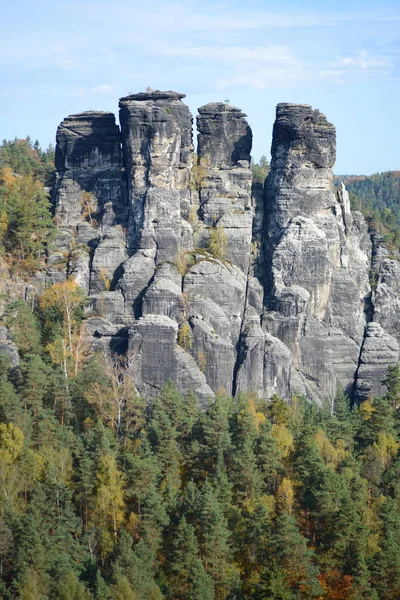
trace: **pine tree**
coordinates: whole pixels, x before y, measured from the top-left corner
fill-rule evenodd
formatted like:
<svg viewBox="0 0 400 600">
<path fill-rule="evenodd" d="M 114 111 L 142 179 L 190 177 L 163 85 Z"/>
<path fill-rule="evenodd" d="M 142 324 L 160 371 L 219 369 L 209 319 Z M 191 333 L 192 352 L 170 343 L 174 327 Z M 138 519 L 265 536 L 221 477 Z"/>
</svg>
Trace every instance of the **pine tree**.
<svg viewBox="0 0 400 600">
<path fill-rule="evenodd" d="M 71 571 L 64 576 L 59 583 L 57 587 L 57 600 L 89 600 L 90 596 L 88 591 L 85 587 L 79 580 L 75 573 Z"/>
<path fill-rule="evenodd" d="M 281 459 L 276 439 L 273 437 L 271 423 L 267 420 L 260 425 L 260 432 L 256 444 L 255 451 L 258 470 L 260 474 L 260 484 L 264 493 L 275 493 L 278 487 L 284 472 L 284 468 Z"/>
<path fill-rule="evenodd" d="M 180 466 L 183 460 L 178 440 L 179 436 L 178 430 L 167 413 L 172 411 L 165 411 L 160 398 L 156 398 L 151 407 L 151 417 L 148 425 L 150 442 L 159 462 L 161 469 L 161 474 L 160 491 L 168 509 L 172 510 L 175 508 L 178 496 L 181 486 L 181 473 Z"/>
<path fill-rule="evenodd" d="M 49 392 L 50 379 L 51 369 L 37 354 L 27 356 L 25 361 L 21 364 L 22 381 L 20 386 L 25 408 L 31 411 L 34 423 L 36 423 L 42 412 L 44 407 L 44 402 Z"/>
<path fill-rule="evenodd" d="M 206 574 L 202 563 L 199 557 L 199 550 L 193 526 L 187 523 L 186 519 L 183 517 L 180 522 L 173 540 L 167 568 L 169 574 L 168 583 L 170 597 L 179 600 L 214 600 L 213 585 L 210 576 Z"/>
<path fill-rule="evenodd" d="M 378 593 L 379 600 L 394 600 L 400 597 L 400 518 L 398 508 L 392 498 L 387 497 L 382 504 L 380 515 L 382 526 L 380 545 L 380 551 L 375 556 L 371 567 L 372 575 L 372 584 Z"/>
<path fill-rule="evenodd" d="M 232 463 L 232 475 L 236 499 L 236 502 L 239 506 L 245 502 L 255 499 L 260 494 L 260 482 L 261 478 L 257 466 L 257 462 L 255 452 L 256 442 L 260 425 L 265 420 L 265 416 L 261 413 L 257 413 L 253 399 L 241 395 L 238 400 L 238 408 L 232 425 L 233 433 L 233 443 L 235 447 Z"/>
<path fill-rule="evenodd" d="M 271 554 L 275 568 L 282 568 L 292 588 L 300 598 L 308 599 L 320 596 L 322 591 L 318 578 L 319 573 L 313 562 L 313 554 L 307 547 L 306 540 L 301 534 L 292 515 L 285 513 L 276 519 L 276 521 L 270 542 Z"/>
<path fill-rule="evenodd" d="M 94 600 L 110 600 L 110 591 L 103 578 L 99 569 L 96 569 L 96 572 L 94 580 L 93 589 L 93 594 Z"/>
<path fill-rule="evenodd" d="M 41 259 L 46 243 L 50 240 L 53 229 L 51 217 L 51 208 L 48 195 L 42 184 L 30 175 L 15 176 L 9 167 L 5 167 L 0 172 L 0 214 L 3 218 L 4 227 L 2 233 L 2 244 L 5 252 L 12 260 L 8 261 L 10 270 L 14 273 L 23 275 L 32 273 L 41 266 Z"/>
<path fill-rule="evenodd" d="M 117 580 L 122 577 L 126 577 L 137 600 L 146 600 L 152 598 L 156 600 L 162 596 L 155 579 L 156 555 L 150 547 L 141 539 L 135 546 L 132 546 L 132 539 L 126 531 L 122 529 L 115 555 L 114 566 L 114 576 Z"/>
<path fill-rule="evenodd" d="M 0 422 L 8 422 L 12 421 L 22 425 L 23 417 L 23 404 L 13 384 L 10 380 L 10 362 L 8 356 L 0 353 Z"/>
<path fill-rule="evenodd" d="M 127 577 L 122 575 L 122 576 L 118 577 L 116 583 L 110 587 L 111 594 L 111 600 L 137 600 L 137 597 L 131 586 Z"/>
<path fill-rule="evenodd" d="M 230 534 L 227 521 L 224 516 L 222 507 L 218 501 L 212 486 L 207 480 L 203 487 L 199 501 L 198 530 L 200 555 L 206 571 L 210 576 L 214 584 L 215 594 L 217 598 L 225 598 L 236 589 L 239 583 L 238 573 L 232 562 L 232 552 L 229 543 Z"/>
</svg>

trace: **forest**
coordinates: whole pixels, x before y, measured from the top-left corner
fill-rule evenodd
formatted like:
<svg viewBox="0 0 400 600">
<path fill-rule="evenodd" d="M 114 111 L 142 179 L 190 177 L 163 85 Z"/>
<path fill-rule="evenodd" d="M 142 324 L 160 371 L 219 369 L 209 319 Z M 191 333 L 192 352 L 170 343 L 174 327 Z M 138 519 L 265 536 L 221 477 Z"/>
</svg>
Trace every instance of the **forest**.
<svg viewBox="0 0 400 600">
<path fill-rule="evenodd" d="M 335 177 L 335 184 L 338 185 L 342 180 L 349 194 L 352 210 L 357 210 L 362 212 L 366 218 L 371 228 L 383 234 L 385 243 L 391 251 L 398 251 L 400 244 L 400 171 L 389 171 L 368 176 L 356 176 L 348 175 Z"/>
<path fill-rule="evenodd" d="M 7 327 L 22 359 L 13 367 L 5 354 L 0 356 L 0 598 L 28 600 L 196 600 L 398 599 L 400 595 L 400 366 L 389 367 L 385 381 L 388 393 L 353 407 L 344 393 L 318 408 L 299 395 L 286 399 L 273 396 L 268 403 L 250 393 L 231 398 L 222 388 L 204 413 L 199 410 L 194 394 L 181 395 L 169 381 L 149 404 L 136 394 L 129 373 L 129 356 L 112 357 L 91 351 L 84 339 L 86 297 L 72 279 L 49 287 L 39 299 L 29 304 L 3 295 L 1 325 Z M 44 151 L 28 139 L 4 142 L 0 150 L 0 260 L 3 272 L 14 278 L 29 277 L 39 265 L 53 229 L 48 191 L 52 176 L 53 148 Z"/>
</svg>

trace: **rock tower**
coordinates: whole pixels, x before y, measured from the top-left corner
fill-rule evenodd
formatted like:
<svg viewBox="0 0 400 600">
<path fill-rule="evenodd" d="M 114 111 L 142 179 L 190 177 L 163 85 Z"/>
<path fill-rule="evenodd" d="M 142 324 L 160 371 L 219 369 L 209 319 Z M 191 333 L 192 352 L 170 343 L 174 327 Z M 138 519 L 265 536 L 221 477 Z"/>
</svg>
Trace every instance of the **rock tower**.
<svg viewBox="0 0 400 600">
<path fill-rule="evenodd" d="M 399 359 L 400 265 L 378 251 L 361 213 L 351 212 L 346 189 L 334 190 L 332 169 L 336 152 L 336 131 L 323 114 L 307 105 L 278 104 L 273 134 L 271 167 L 264 191 L 252 185 L 251 159 L 252 133 L 242 110 L 222 103 L 211 103 L 199 108 L 197 155 L 193 150 L 192 117 L 180 93 L 155 91 L 130 95 L 120 100 L 120 129 L 111 113 L 90 111 L 65 118 L 57 130 L 56 162 L 57 176 L 54 199 L 57 239 L 48 258 L 47 278 L 55 282 L 72 275 L 89 296 L 87 328 L 95 348 L 108 352 L 129 352 L 131 373 L 138 391 L 150 399 L 170 377 L 182 392 L 194 391 L 203 407 L 220 387 L 232 394 L 250 390 L 264 397 L 302 393 L 317 402 L 343 389 L 359 400 L 380 391 L 387 366 Z M 377 273 L 377 289 L 371 290 L 369 279 L 371 267 Z"/>
</svg>

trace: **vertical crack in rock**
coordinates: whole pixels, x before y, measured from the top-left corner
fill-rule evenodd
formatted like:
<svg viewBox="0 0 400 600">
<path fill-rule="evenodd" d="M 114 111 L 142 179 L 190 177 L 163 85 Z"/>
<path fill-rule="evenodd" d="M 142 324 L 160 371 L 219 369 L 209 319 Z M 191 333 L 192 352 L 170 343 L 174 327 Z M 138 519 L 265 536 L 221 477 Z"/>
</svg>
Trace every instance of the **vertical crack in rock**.
<svg viewBox="0 0 400 600">
<path fill-rule="evenodd" d="M 156 91 L 130 95 L 120 100 L 121 133 L 112 113 L 90 111 L 65 118 L 57 130 L 56 163 L 57 172 L 54 199 L 57 236 L 48 258 L 47 281 L 36 277 L 37 291 L 72 274 L 89 295 L 90 317 L 85 321 L 95 349 L 124 352 L 128 343 L 137 391 L 147 397 L 155 395 L 169 377 L 183 393 L 193 389 L 203 407 L 221 386 L 229 393 L 252 391 L 264 398 L 276 393 L 284 397 L 299 391 L 318 402 L 324 397 L 333 397 L 340 387 L 353 394 L 356 402 L 381 391 L 387 365 L 398 362 L 400 335 L 400 263 L 389 257 L 376 232 L 370 236 L 362 214 L 350 211 L 349 198 L 344 186 L 335 194 L 332 169 L 336 150 L 335 130 L 323 114 L 307 105 L 279 103 L 273 132 L 271 169 L 264 190 L 252 185 L 250 162 L 252 132 L 241 109 L 216 102 L 200 107 L 198 118 L 198 162 L 193 168 L 192 117 L 181 93 Z M 370 268 L 376 279 L 372 293 L 369 282 Z"/>
<path fill-rule="evenodd" d="M 352 219 L 346 196 L 337 198 L 334 192 L 332 167 L 335 161 L 336 144 L 335 130 L 323 114 L 307 105 L 279 104 L 273 133 L 271 170 L 266 183 L 266 207 L 268 238 L 266 242 L 267 268 L 270 274 L 265 276 L 271 286 L 266 291 L 266 311 L 263 318 L 263 327 L 271 335 L 281 340 L 290 351 L 292 365 L 297 374 L 289 382 L 292 390 L 297 386 L 315 399 L 334 396 L 338 388 L 350 389 L 353 383 L 365 327 L 364 298 L 369 292 L 368 271 L 371 250 L 364 220 Z"/>
<path fill-rule="evenodd" d="M 369 397 L 385 394 L 385 387 L 382 383 L 386 376 L 388 365 L 398 364 L 399 356 L 400 330 L 399 320 L 400 308 L 399 294 L 400 290 L 400 266 L 397 260 L 388 259 L 388 252 L 383 243 L 383 236 L 375 230 L 371 230 L 372 253 L 370 269 L 370 275 L 374 285 L 366 307 L 367 313 L 367 322 L 364 339 L 360 349 L 359 364 L 356 375 L 354 389 L 354 402 L 359 403 Z"/>
<path fill-rule="evenodd" d="M 158 264 L 167 260 L 174 261 L 181 241 L 186 236 L 182 228 L 189 230 L 188 224 L 181 222 L 189 217 L 190 203 L 189 181 L 192 162 L 192 119 L 189 109 L 181 100 L 185 95 L 172 92 L 157 92 L 130 95 L 120 100 L 120 117 L 125 166 L 129 184 L 129 201 L 130 207 L 128 241 L 130 255 L 142 249 L 153 250 L 158 248 Z M 190 247 L 190 234 L 187 238 Z"/>
<path fill-rule="evenodd" d="M 195 263 L 189 270 L 184 279 L 184 293 L 188 301 L 188 310 L 193 339 L 192 354 L 201 366 L 211 387 L 215 391 L 222 387 L 229 393 L 233 392 L 235 363 L 245 311 L 254 212 L 251 199 L 251 183 L 250 156 L 252 141 L 252 133 L 242 110 L 222 103 L 211 103 L 201 107 L 197 118 L 199 167 L 202 175 L 199 187 L 199 219 L 194 236 L 194 247 L 205 249 L 195 256 Z"/>
<path fill-rule="evenodd" d="M 123 266 L 123 274 L 119 283 L 127 302 L 126 311 L 129 316 L 133 305 L 136 319 L 142 314 L 141 307 L 142 299 L 153 278 L 157 266 L 167 261 L 174 263 L 181 247 L 191 249 L 192 229 L 189 222 L 190 204 L 190 192 L 189 185 L 192 162 L 192 119 L 189 109 L 182 101 L 184 94 L 156 91 L 131 95 L 120 100 L 120 117 L 125 168 L 127 173 L 129 188 L 129 219 L 127 229 L 127 238 L 129 258 Z"/>
<path fill-rule="evenodd" d="M 189 351 L 189 341 L 184 349 L 177 344 L 183 323 L 184 305 L 181 286 L 182 275 L 178 272 L 179 256 L 192 249 L 193 230 L 190 221 L 191 202 L 190 179 L 193 155 L 192 138 L 192 118 L 188 107 L 182 102 L 183 94 L 156 91 L 147 93 L 131 95 L 120 100 L 120 117 L 125 167 L 129 184 L 129 194 L 128 251 L 131 257 L 123 264 L 123 274 L 118 285 L 123 291 L 126 303 L 127 318 L 133 307 L 134 319 L 129 334 L 129 347 L 133 360 L 133 374 L 138 390 L 148 397 L 157 393 L 168 378 L 172 379 L 183 393 L 194 389 L 200 402 L 205 404 L 213 392 Z"/>
<path fill-rule="evenodd" d="M 68 254 L 69 268 L 67 273 L 73 275 L 78 283 L 89 293 L 94 294 L 105 289 L 106 278 L 111 280 L 117 267 L 126 259 L 125 243 L 122 226 L 127 222 L 127 195 L 125 175 L 122 171 L 122 158 L 119 128 L 112 113 L 90 111 L 67 117 L 58 128 L 56 138 L 56 154 L 55 165 L 57 173 L 54 195 L 56 225 L 58 230 L 53 254 L 48 258 L 53 266 L 62 265 L 64 255 Z M 59 280 L 63 272 L 55 268 L 50 270 L 50 275 L 55 279 Z"/>
</svg>

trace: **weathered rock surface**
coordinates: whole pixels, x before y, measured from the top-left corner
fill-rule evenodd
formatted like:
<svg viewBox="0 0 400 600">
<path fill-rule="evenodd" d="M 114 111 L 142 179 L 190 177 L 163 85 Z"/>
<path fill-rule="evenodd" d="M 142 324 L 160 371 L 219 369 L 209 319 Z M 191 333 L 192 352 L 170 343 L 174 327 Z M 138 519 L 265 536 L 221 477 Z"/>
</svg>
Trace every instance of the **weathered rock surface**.
<svg viewBox="0 0 400 600">
<path fill-rule="evenodd" d="M 120 116 L 124 161 L 129 183 L 129 208 L 128 243 L 131 254 L 140 249 L 156 249 L 155 263 L 159 264 L 167 260 L 174 261 L 178 252 L 183 235 L 181 221 L 189 217 L 190 195 L 189 183 L 192 160 L 192 118 L 188 107 L 182 102 L 183 94 L 156 91 L 128 96 L 120 100 Z"/>
<path fill-rule="evenodd" d="M 91 111 L 67 117 L 58 128 L 56 138 L 56 153 L 55 166 L 58 174 L 55 190 L 55 211 L 57 223 L 61 229 L 75 233 L 74 228 L 86 221 L 83 215 L 86 201 L 87 218 L 91 225 L 95 219 L 98 225 L 105 211 L 105 206 L 110 203 L 117 222 L 126 222 L 126 188 L 124 175 L 120 172 L 123 166 L 119 130 L 112 113 Z M 92 239 L 96 238 L 96 230 L 94 229 Z M 85 193 L 91 195 L 85 197 Z"/>
<path fill-rule="evenodd" d="M 243 113 L 238 109 L 222 103 L 211 103 L 200 108 L 197 120 L 198 135 L 198 158 L 199 166 L 204 173 L 199 192 L 199 214 L 201 221 L 207 228 L 222 227 L 226 237 L 227 247 L 225 257 L 236 265 L 247 275 L 251 245 L 252 227 L 254 213 L 251 200 L 251 186 L 250 155 L 252 143 L 252 133 Z"/>
<path fill-rule="evenodd" d="M 394 260 L 386 259 L 381 263 L 375 292 L 373 296 L 374 314 L 374 320 L 399 341 L 400 343 L 400 263 Z"/>
<path fill-rule="evenodd" d="M 361 401 L 371 396 L 385 394 L 385 388 L 382 382 L 385 378 L 387 373 L 387 366 L 397 364 L 399 357 L 399 344 L 396 339 L 386 332 L 383 329 L 378 323 L 372 322 L 368 324 L 365 341 L 362 348 L 360 364 L 357 374 L 355 396 L 357 401 Z"/>
<path fill-rule="evenodd" d="M 129 340 L 129 348 L 133 361 L 132 369 L 137 387 L 145 396 L 150 397 L 155 396 L 168 379 L 172 379 L 183 393 L 194 390 L 202 406 L 206 406 L 208 402 L 214 395 L 212 390 L 208 385 L 205 377 L 192 357 L 177 345 L 178 324 L 167 316 L 155 315 L 146 315 L 137 321 L 130 331 Z"/>
<path fill-rule="evenodd" d="M 6 326 L 0 326 L 0 354 L 5 354 L 8 358 L 12 367 L 16 367 L 20 361 L 20 357 L 17 348 L 13 342 L 10 336 L 9 331 Z"/>
<path fill-rule="evenodd" d="M 335 192 L 332 172 L 336 151 L 336 131 L 323 114 L 307 105 L 278 104 L 273 134 L 271 169 L 264 189 L 252 183 L 250 164 L 252 133 L 242 110 L 222 103 L 210 103 L 199 108 L 197 159 L 193 153 L 191 115 L 181 93 L 157 91 L 130 95 L 120 100 L 121 132 L 112 113 L 88 112 L 66 118 L 58 128 L 56 155 L 57 179 L 54 194 L 57 240 L 48 258 L 47 278 L 54 282 L 72 275 L 89 295 L 87 330 L 92 336 L 95 349 L 123 352 L 129 347 L 134 381 L 139 393 L 152 398 L 170 377 L 183 392 L 194 391 L 203 407 L 220 387 L 231 393 L 250 390 L 265 398 L 275 393 L 286 397 L 300 392 L 318 402 L 344 388 L 358 400 L 380 392 L 387 365 L 398 361 L 400 337 L 400 265 L 389 258 L 377 233 L 371 235 L 361 214 L 350 210 L 349 197 L 343 185 Z M 369 280 L 371 265 L 376 277 L 376 288 L 371 290 Z"/>
<path fill-rule="evenodd" d="M 366 324 L 364 311 L 366 298 L 370 293 L 368 277 L 371 251 L 365 224 L 352 218 L 347 195 L 344 188 L 336 195 L 332 185 L 332 169 L 335 159 L 335 129 L 322 114 L 307 105 L 280 104 L 277 108 L 277 117 L 274 127 L 271 170 L 266 183 L 266 226 L 265 251 L 268 258 L 267 263 L 264 327 L 272 335 L 280 339 L 290 350 L 293 364 L 308 393 L 315 398 L 334 395 L 338 388 L 350 389 L 353 384 Z"/>
<path fill-rule="evenodd" d="M 126 224 L 128 214 L 126 177 L 123 168 L 119 128 L 112 113 L 91 111 L 67 117 L 58 128 L 56 138 L 56 157 L 55 164 L 57 171 L 56 182 L 54 190 L 55 220 L 57 227 L 57 235 L 52 250 L 47 263 L 57 268 L 46 271 L 49 284 L 62 280 L 62 267 L 65 262 L 64 276 L 73 277 L 88 294 L 94 294 L 104 289 L 115 280 L 115 271 L 127 257 L 126 246 L 122 229 Z"/>
</svg>

